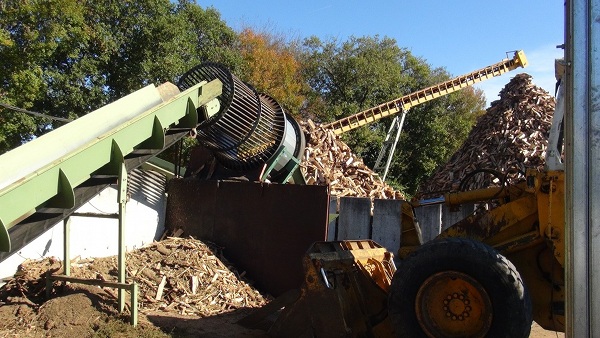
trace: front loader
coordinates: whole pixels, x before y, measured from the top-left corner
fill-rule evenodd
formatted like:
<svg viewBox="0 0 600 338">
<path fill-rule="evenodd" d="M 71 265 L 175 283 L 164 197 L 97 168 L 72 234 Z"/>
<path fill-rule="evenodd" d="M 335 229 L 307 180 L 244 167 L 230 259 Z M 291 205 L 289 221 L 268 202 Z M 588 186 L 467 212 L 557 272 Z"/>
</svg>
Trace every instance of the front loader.
<svg viewBox="0 0 600 338">
<path fill-rule="evenodd" d="M 516 185 L 447 194 L 444 199 L 447 205 L 454 206 L 469 203 L 494 202 L 498 205 L 490 210 L 480 210 L 443 231 L 436 239 L 416 248 L 401 248 L 400 256 L 406 255 L 394 277 L 389 295 L 388 313 L 398 335 L 410 337 L 527 337 L 533 320 L 546 329 L 564 331 L 564 171 L 555 170 L 540 172 L 529 170 L 526 175 L 526 180 Z"/>
<path fill-rule="evenodd" d="M 403 207 L 401 246 L 397 270 L 390 254 L 373 242 L 349 241 L 320 243 L 309 250 L 304 260 L 305 278 L 299 297 L 285 306 L 269 333 L 279 337 L 528 337 L 533 319 L 546 330 L 565 331 L 564 302 L 565 296 L 564 264 L 565 238 L 564 207 L 564 170 L 561 158 L 564 105 L 560 88 L 548 141 L 545 169 L 541 171 L 528 169 L 522 182 L 475 190 L 450 192 L 437 199 L 406 202 Z M 444 203 L 452 209 L 471 202 L 479 206 L 475 212 L 446 229 L 433 240 L 422 244 L 419 227 L 412 208 L 435 203 Z"/>
</svg>

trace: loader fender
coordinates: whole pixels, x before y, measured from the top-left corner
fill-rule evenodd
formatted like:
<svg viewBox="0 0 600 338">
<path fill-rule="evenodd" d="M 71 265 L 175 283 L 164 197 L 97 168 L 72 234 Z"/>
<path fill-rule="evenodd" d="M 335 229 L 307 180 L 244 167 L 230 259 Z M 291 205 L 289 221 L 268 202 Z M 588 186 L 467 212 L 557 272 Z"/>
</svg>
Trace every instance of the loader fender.
<svg viewBox="0 0 600 338">
<path fill-rule="evenodd" d="M 475 240 L 460 238 L 445 238 L 428 242 L 403 260 L 393 278 L 388 301 L 388 309 L 395 335 L 401 337 L 528 337 L 531 329 L 532 319 L 532 306 L 527 289 L 514 265 L 507 259 L 490 246 Z"/>
</svg>

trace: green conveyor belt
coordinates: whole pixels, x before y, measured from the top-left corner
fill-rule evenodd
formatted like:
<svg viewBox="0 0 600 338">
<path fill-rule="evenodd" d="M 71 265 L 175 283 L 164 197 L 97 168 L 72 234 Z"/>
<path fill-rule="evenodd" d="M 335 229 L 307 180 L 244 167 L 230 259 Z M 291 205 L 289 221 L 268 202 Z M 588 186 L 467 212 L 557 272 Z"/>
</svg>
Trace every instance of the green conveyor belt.
<svg viewBox="0 0 600 338">
<path fill-rule="evenodd" d="M 81 186 L 89 186 L 97 182 L 106 182 L 105 177 L 117 176 L 120 165 L 125 162 L 128 169 L 137 166 L 171 145 L 186 134 L 183 130 L 195 128 L 198 123 L 197 108 L 220 95 L 222 86 L 218 79 L 208 83 L 204 82 L 192 87 L 181 93 L 172 83 L 166 83 L 158 87 L 150 85 L 8 152 L 0 156 L 0 251 L 11 252 L 11 228 L 17 228 L 21 223 L 36 224 L 36 220 L 51 217 L 46 215 L 35 216 L 43 210 L 52 210 L 53 214 L 65 214 L 84 203 L 82 196 L 89 197 L 89 193 L 79 193 Z M 24 238 L 32 237 L 25 233 Z"/>
</svg>

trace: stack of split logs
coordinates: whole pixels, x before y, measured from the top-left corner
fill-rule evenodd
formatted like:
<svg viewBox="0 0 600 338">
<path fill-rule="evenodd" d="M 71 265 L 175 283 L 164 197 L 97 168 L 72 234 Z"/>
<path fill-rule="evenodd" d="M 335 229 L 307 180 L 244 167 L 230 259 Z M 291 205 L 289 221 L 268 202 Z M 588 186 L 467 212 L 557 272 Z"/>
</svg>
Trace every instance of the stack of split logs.
<svg viewBox="0 0 600 338">
<path fill-rule="evenodd" d="M 349 147 L 331 130 L 309 120 L 300 123 L 304 131 L 307 141 L 303 160 L 301 164 L 301 169 L 309 185 L 329 185 L 331 194 L 338 197 L 346 196 L 365 197 L 383 199 L 402 199 L 403 195 L 382 181 L 380 177 L 363 163 L 362 159 L 353 153 Z"/>
<path fill-rule="evenodd" d="M 419 189 L 423 196 L 439 193 L 458 188 L 468 190 L 503 184 L 504 176 L 508 184 L 523 179 L 523 171 L 527 168 L 543 169 L 547 144 L 547 139 L 555 106 L 555 99 L 548 92 L 534 85 L 529 74 L 518 74 L 499 92 L 500 99 L 493 102 L 484 115 L 480 116 L 465 142 L 446 164 L 437 169 L 427 182 Z"/>
<path fill-rule="evenodd" d="M 148 246 L 128 253 L 127 259 L 129 263 L 128 274 L 139 283 L 141 297 L 139 303 L 143 310 L 156 310 L 176 312 L 183 315 L 190 315 L 211 316 L 247 307 L 260 307 L 266 304 L 267 300 L 253 287 L 244 280 L 245 271 L 241 274 L 220 254 L 220 248 L 211 243 L 201 241 L 191 238 L 170 237 L 159 242 L 155 242 Z"/>
</svg>

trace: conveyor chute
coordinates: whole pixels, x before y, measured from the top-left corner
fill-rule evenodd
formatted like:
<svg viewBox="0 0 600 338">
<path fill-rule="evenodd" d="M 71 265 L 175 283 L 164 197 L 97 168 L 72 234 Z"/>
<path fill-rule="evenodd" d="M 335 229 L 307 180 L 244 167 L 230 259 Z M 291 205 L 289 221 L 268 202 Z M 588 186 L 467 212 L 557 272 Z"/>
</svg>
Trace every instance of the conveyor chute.
<svg viewBox="0 0 600 338">
<path fill-rule="evenodd" d="M 23 242 L 30 240 L 53 220 L 59 221 L 98 192 L 100 187 L 114 181 L 121 163 L 125 163 L 128 170 L 135 168 L 187 134 L 189 130 L 196 127 L 198 120 L 197 109 L 221 94 L 221 82 L 216 81 L 198 83 L 181 93 L 174 84 L 166 83 L 158 87 L 150 85 L 0 156 L 0 222 L 2 226 L 0 233 L 0 251 L 11 251 L 12 232 L 23 226 L 17 237 Z"/>
</svg>

